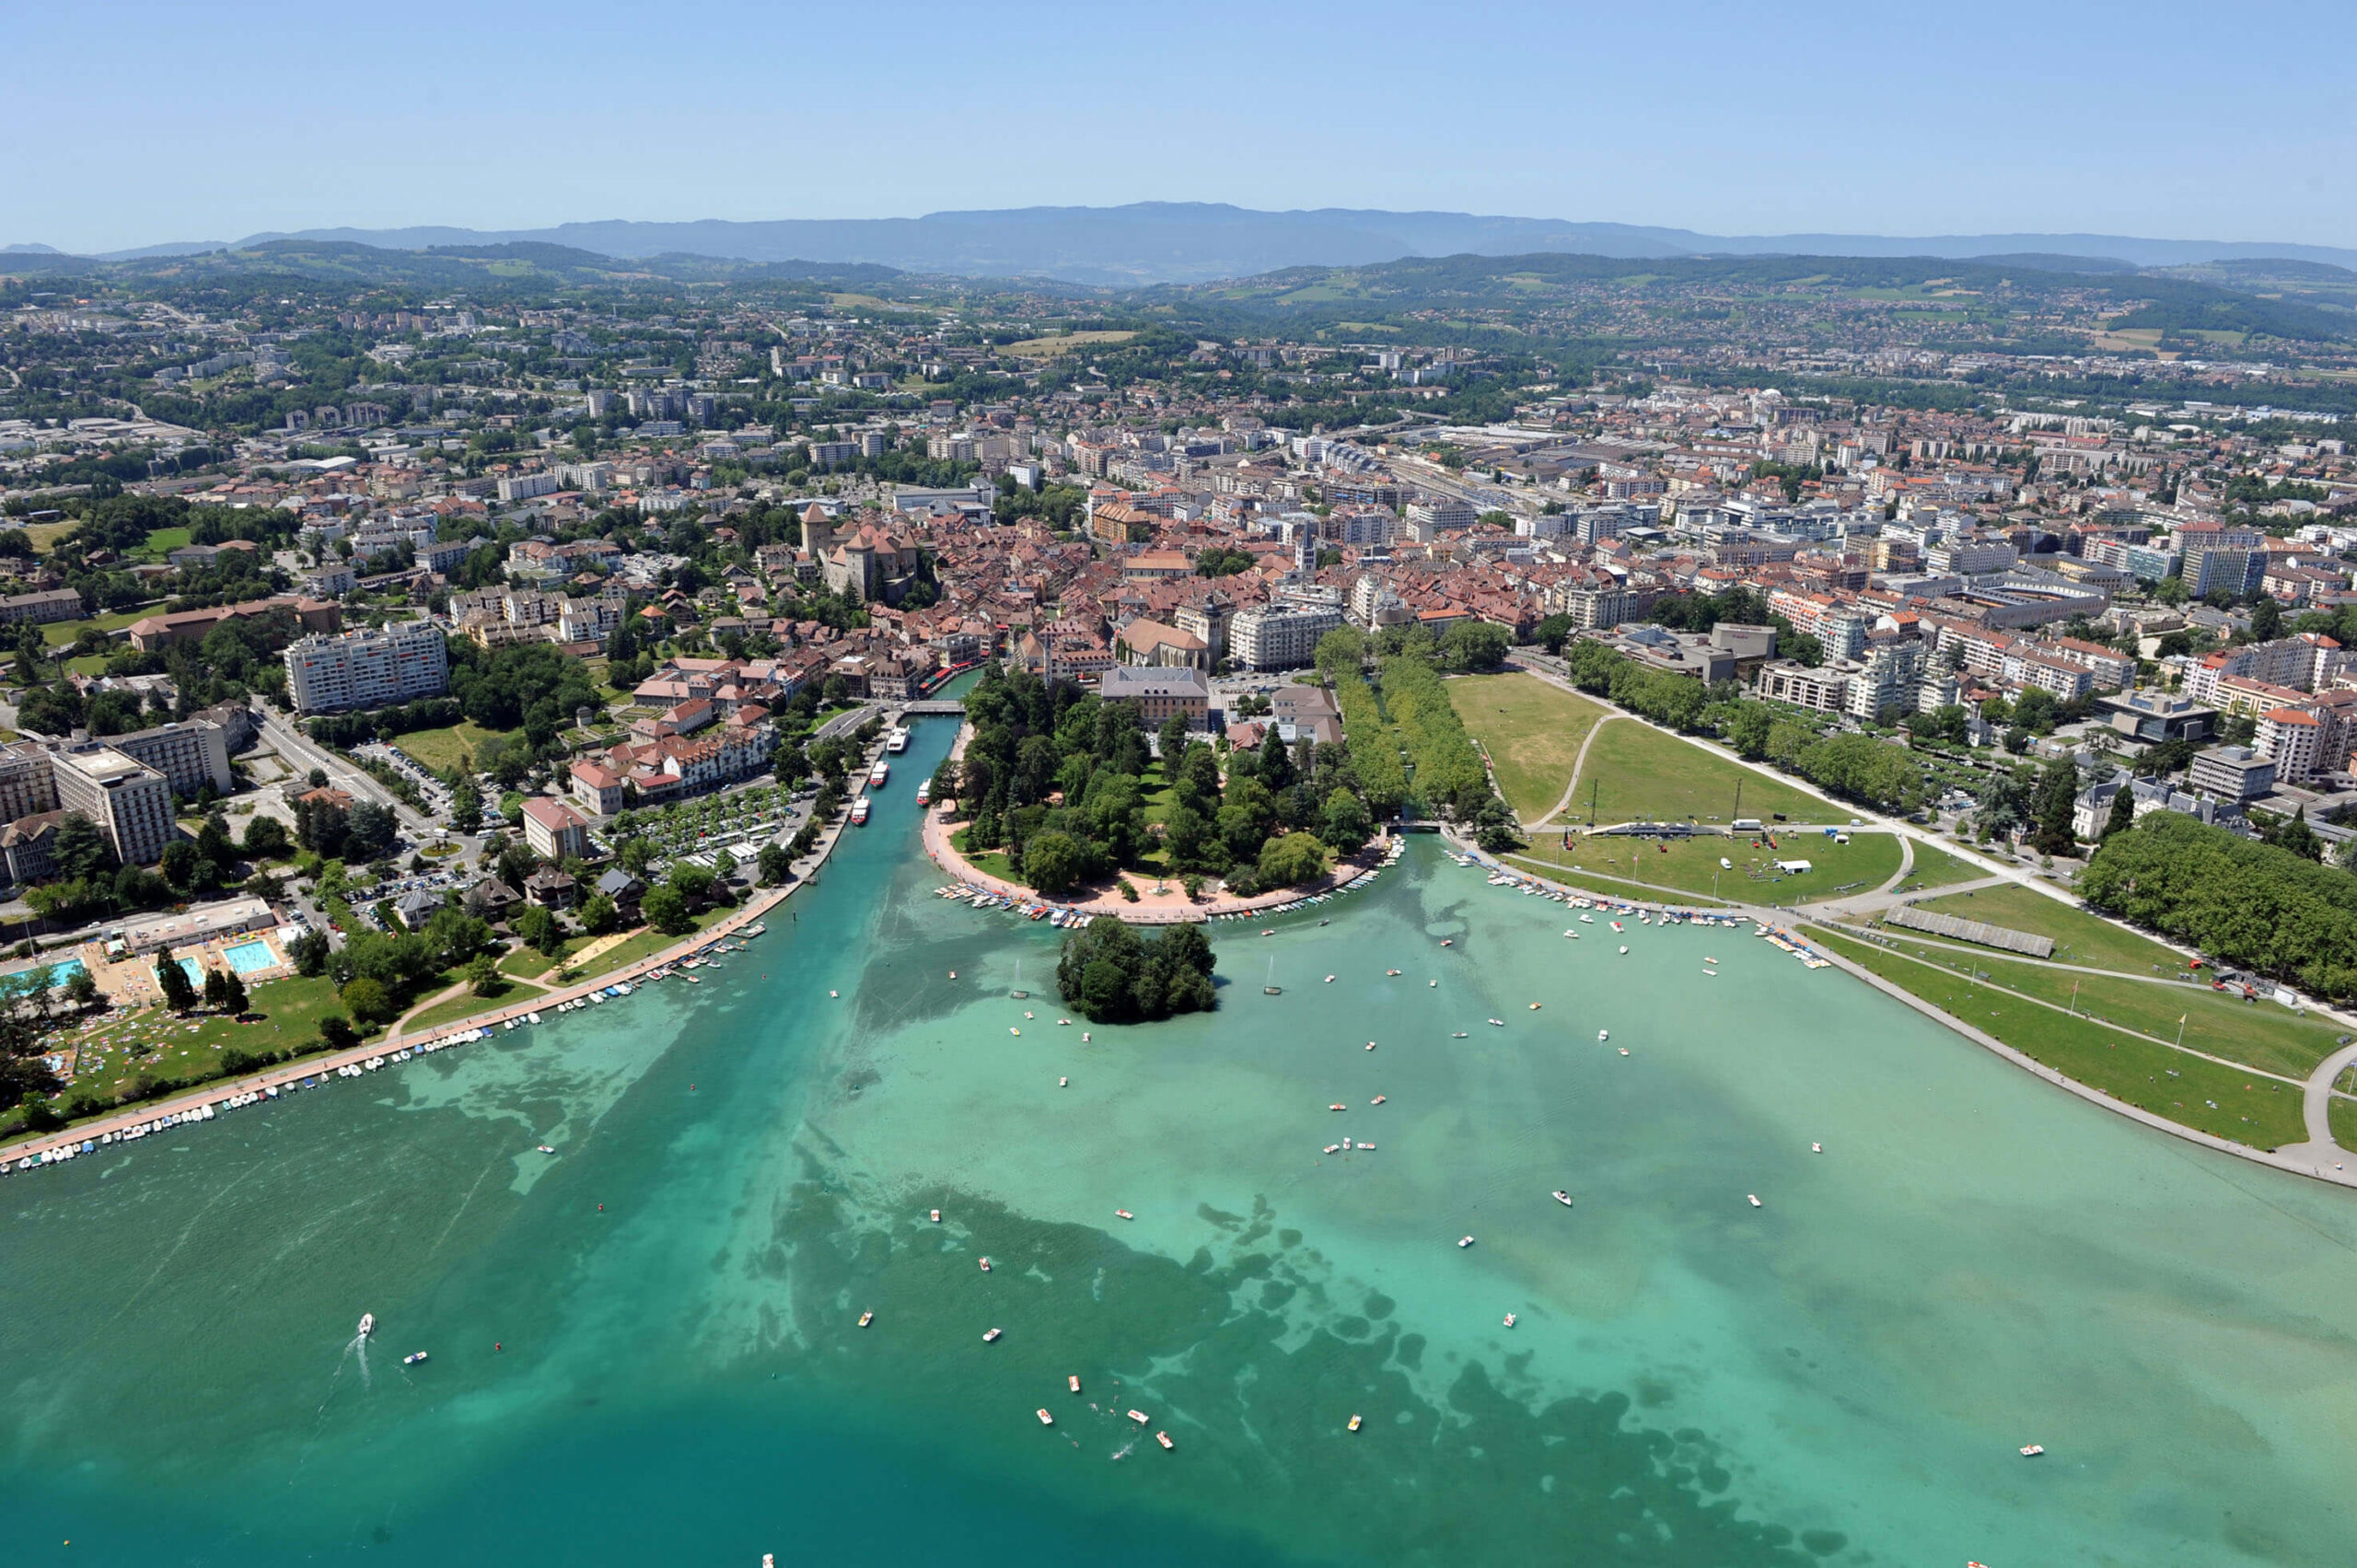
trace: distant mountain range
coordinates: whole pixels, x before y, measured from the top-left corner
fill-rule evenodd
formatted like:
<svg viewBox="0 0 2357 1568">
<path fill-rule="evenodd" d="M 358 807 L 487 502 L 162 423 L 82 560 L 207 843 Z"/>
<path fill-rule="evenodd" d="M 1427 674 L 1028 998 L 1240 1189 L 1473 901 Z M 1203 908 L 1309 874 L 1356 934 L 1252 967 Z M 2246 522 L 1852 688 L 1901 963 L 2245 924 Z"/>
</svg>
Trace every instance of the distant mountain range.
<svg viewBox="0 0 2357 1568">
<path fill-rule="evenodd" d="M 1364 265 L 1411 257 L 1563 253 L 1627 259 L 1772 255 L 1980 259 L 2053 269 L 2103 271 L 2272 258 L 2357 269 L 2357 250 L 2300 244 L 2157 239 L 2088 234 L 2017 234 L 1897 237 L 1826 234 L 1730 237 L 1665 227 L 1446 213 L 1341 209 L 1262 212 L 1220 203 L 1144 203 L 1116 207 L 1051 207 L 937 213 L 912 219 L 643 222 L 613 220 L 501 232 L 430 226 L 388 229 L 339 228 L 257 234 L 234 242 L 174 242 L 109 253 L 99 261 L 182 255 L 293 238 L 406 250 L 522 242 L 556 244 L 621 259 L 685 255 L 762 262 L 870 263 L 912 272 L 981 277 L 1040 277 L 1077 284 L 1118 286 L 1238 278 L 1304 265 Z M 60 254 L 46 245 L 14 244 L 0 255 Z"/>
</svg>

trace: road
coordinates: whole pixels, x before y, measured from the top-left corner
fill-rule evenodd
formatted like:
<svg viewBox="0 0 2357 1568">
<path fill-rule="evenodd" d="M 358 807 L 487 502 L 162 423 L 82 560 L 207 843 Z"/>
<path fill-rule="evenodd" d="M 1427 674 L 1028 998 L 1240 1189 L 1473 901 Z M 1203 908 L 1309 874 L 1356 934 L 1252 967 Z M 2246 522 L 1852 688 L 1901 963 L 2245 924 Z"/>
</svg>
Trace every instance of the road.
<svg viewBox="0 0 2357 1568">
<path fill-rule="evenodd" d="M 332 787 L 387 807 L 394 812 L 397 821 L 420 842 L 429 841 L 441 825 L 408 807 L 376 779 L 325 747 L 309 739 L 284 715 L 268 708 L 261 708 L 262 734 L 299 774 L 317 768 L 326 773 Z"/>
</svg>

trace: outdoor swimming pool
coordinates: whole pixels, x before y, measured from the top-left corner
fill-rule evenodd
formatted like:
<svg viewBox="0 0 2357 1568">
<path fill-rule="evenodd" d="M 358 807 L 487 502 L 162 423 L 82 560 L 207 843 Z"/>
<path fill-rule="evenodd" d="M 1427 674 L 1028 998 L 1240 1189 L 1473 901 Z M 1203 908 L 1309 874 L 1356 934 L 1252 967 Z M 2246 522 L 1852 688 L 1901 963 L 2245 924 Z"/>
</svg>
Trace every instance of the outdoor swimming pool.
<svg viewBox="0 0 2357 1568">
<path fill-rule="evenodd" d="M 86 966 L 79 958 L 68 958 L 48 966 L 52 978 L 52 989 L 61 988 L 75 974 L 85 971 Z M 31 969 L 0 977 L 0 993 L 15 993 L 27 989 L 30 982 Z"/>
<path fill-rule="evenodd" d="M 242 977 L 276 966 L 280 960 L 267 942 L 257 939 L 226 949 L 223 956 L 236 973 Z"/>
</svg>

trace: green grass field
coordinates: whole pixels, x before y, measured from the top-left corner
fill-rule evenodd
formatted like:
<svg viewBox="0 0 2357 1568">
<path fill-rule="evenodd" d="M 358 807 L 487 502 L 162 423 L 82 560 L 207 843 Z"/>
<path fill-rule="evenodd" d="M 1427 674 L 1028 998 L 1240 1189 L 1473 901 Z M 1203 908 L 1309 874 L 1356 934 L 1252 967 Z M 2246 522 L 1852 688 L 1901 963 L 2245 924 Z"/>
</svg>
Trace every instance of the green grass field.
<svg viewBox="0 0 2357 1568">
<path fill-rule="evenodd" d="M 143 555 L 153 561 L 161 562 L 171 551 L 192 543 L 192 529 L 186 527 L 150 529 L 144 545 L 133 553 Z"/>
<path fill-rule="evenodd" d="M 2007 885 L 1922 900 L 1919 909 L 2049 936 L 2056 942 L 2052 960 L 2147 975 L 2185 970 L 2188 961 L 2166 947 L 2077 908 L 2016 884 Z"/>
<path fill-rule="evenodd" d="M 1567 851 L 1558 834 L 1543 831 L 1530 834 L 1532 855 L 1553 864 L 1707 896 L 1728 901 L 1782 904 L 1813 901 L 1877 888 L 1898 869 L 1901 853 L 1895 834 L 1859 831 L 1844 845 L 1817 832 L 1781 832 L 1773 850 L 1748 835 L 1672 842 L 1610 837 L 1574 839 Z M 1771 864 L 1778 859 L 1810 861 L 1811 871 L 1796 874 L 1777 872 Z M 1722 858 L 1734 864 L 1722 869 Z"/>
<path fill-rule="evenodd" d="M 1587 869 L 1572 869 L 1568 864 L 1534 853 L 1518 853 L 1501 857 L 1519 868 L 1585 890 L 1643 902 L 1691 904 L 1700 906 L 1723 905 L 1724 900 L 1668 888 L 1650 886 L 1605 876 Z"/>
<path fill-rule="evenodd" d="M 1451 702 L 1469 734 L 1486 749 L 1507 803 L 1526 823 L 1540 820 L 1562 798 L 1583 740 L 1607 712 L 1600 705 L 1520 672 L 1504 675 L 1466 677 L 1446 682 Z"/>
<path fill-rule="evenodd" d="M 1910 892 L 1983 878 L 1991 874 L 1943 850 L 1918 842 L 1914 842 L 1912 867 L 1908 876 L 1893 891 Z"/>
<path fill-rule="evenodd" d="M 110 632 L 126 627 L 154 612 L 148 610 L 128 610 L 75 621 L 49 622 L 42 625 L 41 632 L 46 645 L 52 647 L 73 643 L 84 631 L 91 629 Z"/>
<path fill-rule="evenodd" d="M 1635 820 L 1683 820 L 1690 816 L 1702 821 L 1724 823 L 1738 816 L 1771 822 L 1776 813 L 1784 813 L 1792 823 L 1848 822 L 1852 813 L 1743 768 L 1667 733 L 1631 719 L 1607 724 L 1589 748 L 1569 817 L 1586 822 L 1593 791 L 1597 822 L 1608 824 Z"/>
<path fill-rule="evenodd" d="M 446 1000 L 408 1019 L 402 1026 L 402 1040 L 414 1040 L 446 1025 L 455 1023 L 475 1014 L 509 1006 L 547 993 L 547 988 L 510 977 L 500 994 L 489 998 L 475 996 L 470 992 Z"/>
<path fill-rule="evenodd" d="M 2082 1021 L 1971 983 L 1964 977 L 1913 962 L 1871 945 L 1811 928 L 1812 938 L 2047 1066 L 2126 1103 L 2186 1126 L 2262 1149 L 2305 1141 L 2301 1091 L 2290 1086 L 2241 1073 L 2093 1023 Z"/>
<path fill-rule="evenodd" d="M 1884 928 L 1896 950 L 1960 973 L 1978 971 L 1994 984 L 2163 1040 L 2177 1040 L 2182 1016 L 2184 1046 L 2280 1074 L 2303 1078 L 2335 1048 L 2338 1027 L 2301 1017 L 2271 1003 L 2247 1003 L 2195 983 L 2117 979 L 2043 967 L 2031 960 L 2005 960 L 1981 951 L 1917 941 L 1915 933 Z"/>
<path fill-rule="evenodd" d="M 2328 1117 L 2333 1142 L 2345 1150 L 2357 1151 L 2357 1102 L 2335 1096 L 2328 1103 Z"/>
<path fill-rule="evenodd" d="M 506 740 L 518 732 L 489 730 L 466 720 L 455 726 L 410 733 L 398 738 L 394 744 L 431 770 L 445 771 L 458 767 L 461 755 L 477 753 L 486 739 Z"/>
</svg>

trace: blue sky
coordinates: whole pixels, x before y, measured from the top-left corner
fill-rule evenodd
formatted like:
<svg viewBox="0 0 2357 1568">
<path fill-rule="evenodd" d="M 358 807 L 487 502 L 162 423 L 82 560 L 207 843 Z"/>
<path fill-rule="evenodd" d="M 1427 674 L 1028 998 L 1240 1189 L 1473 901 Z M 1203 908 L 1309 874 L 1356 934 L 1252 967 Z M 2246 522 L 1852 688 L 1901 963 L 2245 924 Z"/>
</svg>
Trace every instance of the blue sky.
<svg viewBox="0 0 2357 1568">
<path fill-rule="evenodd" d="M 326 226 L 530 227 L 571 220 L 902 216 L 945 208 L 1208 199 L 1260 207 L 1429 208 L 1676 226 L 1716 233 L 2067 231 L 2357 245 L 2357 122 L 2347 111 L 2357 6 L 2297 4 L 2027 5 L 1998 0 L 1929 8 L 1843 4 L 1261 5 L 892 5 L 418 2 L 396 6 L 92 0 L 14 10 L 5 29 L 11 159 L 0 178 L 0 238 L 85 250 Z"/>
</svg>

